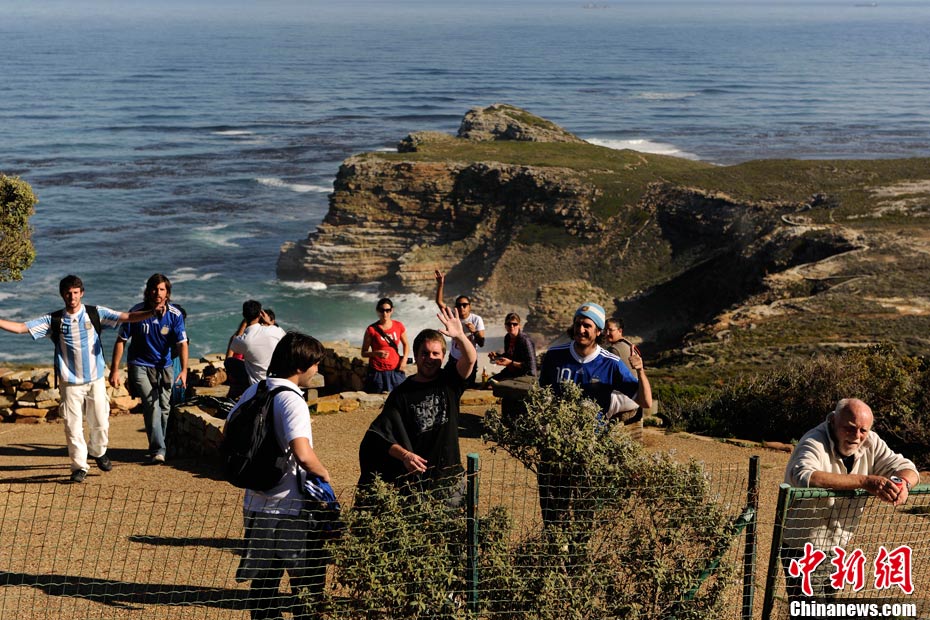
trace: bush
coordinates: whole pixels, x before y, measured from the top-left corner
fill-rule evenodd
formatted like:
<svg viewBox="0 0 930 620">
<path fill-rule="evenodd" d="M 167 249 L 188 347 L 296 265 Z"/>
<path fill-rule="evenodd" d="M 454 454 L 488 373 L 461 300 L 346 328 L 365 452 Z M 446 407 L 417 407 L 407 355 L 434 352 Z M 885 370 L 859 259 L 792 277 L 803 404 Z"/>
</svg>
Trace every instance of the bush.
<svg viewBox="0 0 930 620">
<path fill-rule="evenodd" d="M 710 581 L 702 585 L 698 576 L 725 548 L 731 535 L 724 516 L 712 500 L 707 481 L 697 464 L 681 465 L 665 455 L 650 455 L 621 429 L 602 426 L 597 419 L 597 405 L 583 398 L 577 385 L 565 383 L 563 396 L 557 399 L 550 389 L 531 389 L 525 414 L 509 420 L 493 409 L 486 414 L 487 437 L 546 480 L 558 477 L 559 490 L 553 491 L 558 507 L 556 519 L 550 518 L 545 530 L 506 549 L 496 548 L 507 560 L 494 560 L 495 570 L 482 572 L 482 601 L 486 603 L 489 618 L 523 618 L 543 620 L 622 618 L 701 618 L 718 616 L 722 590 L 729 581 L 731 568 L 724 564 Z M 507 596 L 496 600 L 489 593 L 504 591 Z"/>
<path fill-rule="evenodd" d="M 22 278 L 22 271 L 31 265 L 35 257 L 35 253 L 31 240 L 31 230 L 28 224 L 29 217 L 34 214 L 34 209 L 37 199 L 28 183 L 16 177 L 10 177 L 0 174 L 0 281 L 17 280 Z"/>
<path fill-rule="evenodd" d="M 841 398 L 856 397 L 868 403 L 875 414 L 875 429 L 894 449 L 903 451 L 920 466 L 930 466 L 930 395 L 930 371 L 922 359 L 899 354 L 890 344 L 852 350 L 838 356 L 817 356 L 797 363 L 778 372 L 743 377 L 725 385 L 713 394 L 678 402 L 679 419 L 690 431 L 711 435 L 756 440 L 793 441 L 824 420 Z"/>
<path fill-rule="evenodd" d="M 724 552 L 732 539 L 732 530 L 713 498 L 700 466 L 676 463 L 667 455 L 651 455 L 623 431 L 601 425 L 596 419 L 597 407 L 571 383 L 562 398 L 555 398 L 550 389 L 531 389 L 525 413 L 507 420 L 495 409 L 486 415 L 487 438 L 517 458 L 532 471 L 556 476 L 565 487 L 552 493 L 559 503 L 556 517 L 542 530 L 516 530 L 512 517 L 503 507 L 490 507 L 478 522 L 479 617 L 491 620 L 601 620 L 605 618 L 694 618 L 721 617 L 723 588 L 731 582 L 732 568 L 724 561 L 707 581 L 700 577 Z M 326 592 L 324 604 L 329 617 L 374 620 L 416 619 L 455 620 L 466 618 L 466 514 L 449 500 L 452 483 L 436 488 L 395 487 L 379 481 L 359 491 L 354 508 L 344 511 L 345 531 L 330 548 L 335 566 L 333 587 Z"/>
<path fill-rule="evenodd" d="M 465 521 L 462 509 L 451 508 L 442 493 L 427 489 L 406 488 L 401 490 L 378 479 L 370 487 L 360 490 L 354 507 L 344 513 L 345 529 L 341 538 L 332 548 L 337 587 L 326 593 L 325 606 L 338 618 L 358 618 L 383 620 L 424 618 L 450 620 L 466 617 L 463 605 Z"/>
</svg>

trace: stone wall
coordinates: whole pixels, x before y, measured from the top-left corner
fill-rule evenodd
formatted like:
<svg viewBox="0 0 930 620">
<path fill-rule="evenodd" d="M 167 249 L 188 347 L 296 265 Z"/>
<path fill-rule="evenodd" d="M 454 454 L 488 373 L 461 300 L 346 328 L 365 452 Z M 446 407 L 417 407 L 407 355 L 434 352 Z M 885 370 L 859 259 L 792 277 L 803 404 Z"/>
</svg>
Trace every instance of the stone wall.
<svg viewBox="0 0 930 620">
<path fill-rule="evenodd" d="M 35 424 L 58 421 L 59 417 L 60 393 L 57 387 L 51 387 L 55 383 L 53 368 L 36 368 L 25 370 L 15 370 L 0 368 L 0 419 L 4 422 Z M 129 396 L 124 386 L 117 389 L 107 388 L 110 399 L 111 415 L 118 415 L 127 413 L 141 402 Z"/>
</svg>

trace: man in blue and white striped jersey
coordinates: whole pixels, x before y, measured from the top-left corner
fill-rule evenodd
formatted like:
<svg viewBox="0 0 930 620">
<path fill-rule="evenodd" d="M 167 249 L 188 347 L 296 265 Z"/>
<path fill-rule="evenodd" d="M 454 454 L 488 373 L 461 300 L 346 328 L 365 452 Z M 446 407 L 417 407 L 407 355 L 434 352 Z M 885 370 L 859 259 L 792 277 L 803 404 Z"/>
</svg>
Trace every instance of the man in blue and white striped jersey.
<svg viewBox="0 0 930 620">
<path fill-rule="evenodd" d="M 85 287 L 79 277 L 70 274 L 60 281 L 59 292 L 65 304 L 65 309 L 43 315 L 25 323 L 0 319 L 0 329 L 19 334 L 30 333 L 34 340 L 45 337 L 52 339 L 55 347 L 55 371 L 59 381 L 60 397 L 60 414 L 65 424 L 65 432 L 71 466 L 71 481 L 83 482 L 87 476 L 89 451 L 100 469 L 105 472 L 113 468 L 107 453 L 109 419 L 109 403 L 104 380 L 106 368 L 100 334 L 102 327 L 116 328 L 121 322 L 136 322 L 151 317 L 156 308 L 130 313 L 115 311 L 105 307 L 85 306 L 82 302 Z M 83 415 L 88 421 L 89 443 L 84 440 Z"/>
</svg>

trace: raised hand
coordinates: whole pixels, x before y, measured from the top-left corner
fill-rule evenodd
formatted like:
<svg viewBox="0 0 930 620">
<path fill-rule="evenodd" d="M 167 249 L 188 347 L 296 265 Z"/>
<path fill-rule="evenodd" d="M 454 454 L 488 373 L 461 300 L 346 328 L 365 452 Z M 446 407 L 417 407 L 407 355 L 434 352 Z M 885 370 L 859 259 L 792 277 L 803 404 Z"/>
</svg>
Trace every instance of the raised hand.
<svg viewBox="0 0 930 620">
<path fill-rule="evenodd" d="M 436 316 L 443 324 L 444 328 L 438 331 L 444 335 L 453 339 L 464 336 L 463 328 L 456 308 L 448 306 L 444 306 Z"/>
</svg>

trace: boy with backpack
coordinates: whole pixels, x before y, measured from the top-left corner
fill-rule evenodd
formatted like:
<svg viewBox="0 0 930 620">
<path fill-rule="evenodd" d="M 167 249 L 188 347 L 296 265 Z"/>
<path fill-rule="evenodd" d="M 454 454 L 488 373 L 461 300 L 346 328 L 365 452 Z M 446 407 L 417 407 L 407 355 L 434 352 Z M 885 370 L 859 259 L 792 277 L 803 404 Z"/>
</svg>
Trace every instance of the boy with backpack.
<svg viewBox="0 0 930 620">
<path fill-rule="evenodd" d="M 55 373 L 60 391 L 60 414 L 63 420 L 71 467 L 71 482 L 81 483 L 85 480 L 88 470 L 88 450 L 101 471 L 110 471 L 113 465 L 106 453 L 108 443 L 109 415 L 109 402 L 104 381 L 106 368 L 100 336 L 103 327 L 115 328 L 121 323 L 133 323 L 147 319 L 156 312 L 156 308 L 130 313 L 120 312 L 101 306 L 83 305 L 84 285 L 80 278 L 69 274 L 59 282 L 59 292 L 65 304 L 65 308 L 24 323 L 0 319 L 0 329 L 19 334 L 30 333 L 35 341 L 43 337 L 49 337 L 55 345 Z M 89 446 L 84 437 L 83 417 L 86 413 L 90 435 Z"/>
<path fill-rule="evenodd" d="M 301 333 L 289 332 L 280 340 L 272 355 L 266 379 L 248 388 L 228 416 L 224 433 L 223 450 L 227 476 L 234 485 L 247 487 L 243 505 L 246 547 L 236 575 L 238 581 L 251 580 L 248 599 L 252 619 L 281 617 L 283 611 L 291 611 L 295 618 L 311 617 L 312 611 L 298 599 L 292 604 L 283 604 L 279 599 L 279 585 L 286 570 L 293 591 L 306 593 L 305 601 L 313 601 L 319 597 L 325 584 L 325 560 L 322 537 L 302 488 L 308 475 L 329 484 L 329 474 L 314 452 L 309 409 L 299 388 L 309 386 L 325 351 L 316 339 Z"/>
</svg>

